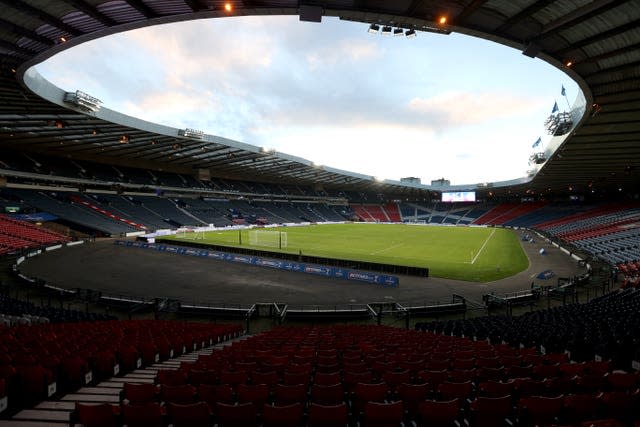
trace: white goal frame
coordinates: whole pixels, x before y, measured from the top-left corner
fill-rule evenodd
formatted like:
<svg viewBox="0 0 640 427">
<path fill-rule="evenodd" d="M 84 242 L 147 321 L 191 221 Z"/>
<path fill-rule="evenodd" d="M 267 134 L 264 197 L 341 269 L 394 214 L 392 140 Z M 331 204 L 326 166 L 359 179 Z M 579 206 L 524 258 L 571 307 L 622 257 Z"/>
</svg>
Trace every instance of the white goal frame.
<svg viewBox="0 0 640 427">
<path fill-rule="evenodd" d="M 204 240 L 205 238 L 204 231 L 202 230 L 196 230 L 188 228 L 181 228 L 183 229 L 179 229 L 175 236 L 179 238 L 179 239 L 194 240 Z"/>
<path fill-rule="evenodd" d="M 288 247 L 288 237 L 287 232 L 276 230 L 269 230 L 255 229 L 249 231 L 249 244 L 252 246 L 259 246 L 272 247 L 280 249 Z"/>
</svg>

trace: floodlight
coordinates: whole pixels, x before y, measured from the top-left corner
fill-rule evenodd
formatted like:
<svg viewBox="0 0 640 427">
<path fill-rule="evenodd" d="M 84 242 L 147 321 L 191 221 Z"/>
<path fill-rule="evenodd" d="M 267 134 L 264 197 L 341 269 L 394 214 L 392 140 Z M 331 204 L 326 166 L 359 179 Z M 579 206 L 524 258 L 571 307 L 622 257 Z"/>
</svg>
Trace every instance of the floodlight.
<svg viewBox="0 0 640 427">
<path fill-rule="evenodd" d="M 401 36 L 405 33 L 404 32 L 402 28 L 395 28 L 393 31 L 393 35 L 396 36 Z"/>
<path fill-rule="evenodd" d="M 187 128 L 185 129 L 177 131 L 179 135 L 182 136 L 189 138 L 196 139 L 203 139 L 204 137 L 204 132 L 199 130 Z"/>
<path fill-rule="evenodd" d="M 376 34 L 379 30 L 380 29 L 379 25 L 375 24 L 371 24 L 368 30 L 368 32 L 372 34 Z"/>
<path fill-rule="evenodd" d="M 64 102 L 72 104 L 78 108 L 86 112 L 90 112 L 95 113 L 100 109 L 102 102 L 98 99 L 87 94 L 81 91 L 77 90 L 76 92 L 66 92 L 64 96 Z"/>
<path fill-rule="evenodd" d="M 408 38 L 415 38 L 417 35 L 416 31 L 414 29 L 410 29 L 405 32 L 405 36 Z"/>
<path fill-rule="evenodd" d="M 384 26 L 381 31 L 381 35 L 386 36 L 388 36 L 392 34 L 392 27 L 388 26 Z"/>
</svg>

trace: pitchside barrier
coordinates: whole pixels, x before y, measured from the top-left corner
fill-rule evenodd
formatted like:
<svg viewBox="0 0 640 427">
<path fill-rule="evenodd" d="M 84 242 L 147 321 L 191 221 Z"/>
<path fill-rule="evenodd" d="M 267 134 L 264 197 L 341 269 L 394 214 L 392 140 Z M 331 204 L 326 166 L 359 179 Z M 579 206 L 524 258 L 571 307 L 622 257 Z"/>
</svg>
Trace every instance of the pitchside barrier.
<svg viewBox="0 0 640 427">
<path fill-rule="evenodd" d="M 343 279 L 361 282 L 371 283 L 387 287 L 398 288 L 400 279 L 396 276 L 350 269 L 289 261 L 289 260 L 270 259 L 254 256 L 213 251 L 202 249 L 169 245 L 162 243 L 151 243 L 139 241 L 129 241 L 115 240 L 114 245 L 140 248 L 185 255 L 258 266 L 279 269 L 289 271 Z"/>
<path fill-rule="evenodd" d="M 183 246 L 194 249 L 214 251 L 238 254 L 253 257 L 265 258 L 302 263 L 334 267 L 338 269 L 349 269 L 359 271 L 363 271 L 376 272 L 391 275 L 408 275 L 420 277 L 429 277 L 429 269 L 424 267 L 415 267 L 392 264 L 387 264 L 363 261 L 348 260 L 337 258 L 321 257 L 303 254 L 301 250 L 299 253 L 288 253 L 271 250 L 263 250 L 252 248 L 227 246 L 204 243 L 192 240 L 187 242 L 178 240 L 163 240 L 159 238 L 150 243 L 179 246 Z"/>
</svg>

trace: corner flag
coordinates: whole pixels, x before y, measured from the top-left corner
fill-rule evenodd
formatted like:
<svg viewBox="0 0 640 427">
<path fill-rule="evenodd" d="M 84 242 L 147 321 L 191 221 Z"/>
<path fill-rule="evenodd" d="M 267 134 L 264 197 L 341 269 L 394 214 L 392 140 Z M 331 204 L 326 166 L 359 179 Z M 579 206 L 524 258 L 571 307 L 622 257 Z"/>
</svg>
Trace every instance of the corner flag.
<svg viewBox="0 0 640 427">
<path fill-rule="evenodd" d="M 551 113 L 553 114 L 554 113 L 558 111 L 559 111 L 558 104 L 557 106 L 557 102 L 558 101 L 554 102 L 554 105 Z"/>
<path fill-rule="evenodd" d="M 539 137 L 536 142 L 532 145 L 532 148 L 535 148 L 540 145 L 542 141 L 541 142 L 541 137 Z"/>
<path fill-rule="evenodd" d="M 562 96 L 566 96 L 566 91 L 563 85 L 562 84 L 561 94 Z"/>
</svg>

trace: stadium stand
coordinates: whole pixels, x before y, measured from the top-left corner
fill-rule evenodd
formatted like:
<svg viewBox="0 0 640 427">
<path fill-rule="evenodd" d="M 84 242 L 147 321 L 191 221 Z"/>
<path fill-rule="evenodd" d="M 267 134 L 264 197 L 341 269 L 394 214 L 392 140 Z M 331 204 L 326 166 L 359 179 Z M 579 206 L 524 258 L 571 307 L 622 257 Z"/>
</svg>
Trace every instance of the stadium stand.
<svg viewBox="0 0 640 427">
<path fill-rule="evenodd" d="M 441 332 L 404 330 L 383 326 L 344 326 L 277 328 L 233 343 L 175 366 L 172 370 L 158 370 L 154 384 L 125 383 L 120 401 L 106 409 L 95 407 L 108 420 L 114 415 L 117 426 L 127 414 L 133 418 L 134 407 L 143 408 L 138 415 L 166 419 L 194 423 L 196 418 L 204 425 L 253 425 L 327 426 L 390 425 L 448 426 L 462 424 L 471 426 L 534 425 L 541 422 L 573 426 L 592 425 L 630 425 L 637 420 L 640 378 L 637 373 L 616 371 L 611 362 L 575 362 L 562 352 L 541 353 L 534 348 L 491 343 Z M 369 377 L 350 388 L 345 380 L 355 374 Z M 328 364 L 336 365 L 334 372 L 319 376 L 319 368 Z M 293 375 L 300 377 L 294 386 L 280 383 Z M 77 407 L 73 417 L 82 420 L 84 407 Z M 469 372 L 469 380 L 460 382 L 460 372 Z M 277 378 L 273 383 L 264 382 L 266 373 Z M 209 384 L 202 383 L 203 371 L 208 373 Z"/>
<path fill-rule="evenodd" d="M 124 374 L 145 364 L 152 364 L 170 357 L 203 348 L 238 335 L 242 329 L 238 326 L 151 320 L 136 320 L 130 321 L 104 320 L 103 316 L 87 315 L 82 318 L 64 317 L 60 323 L 29 323 L 0 329 L 2 348 L 2 363 L 0 371 L 0 381 L 4 384 L 10 412 L 56 395 L 75 390 L 79 387 L 120 374 Z M 14 302 L 4 297 L 0 302 L 13 304 Z M 150 351 L 151 357 L 144 354 Z"/>
<path fill-rule="evenodd" d="M 627 289 L 607 294 L 584 304 L 574 304 L 534 312 L 515 317 L 492 316 L 463 320 L 439 321 L 418 324 L 415 328 L 449 335 L 474 337 L 479 340 L 489 340 L 493 343 L 505 342 L 513 346 L 521 345 L 540 349 L 544 352 L 568 352 L 574 361 L 585 362 L 599 358 L 610 360 L 613 367 L 627 370 L 631 369 L 632 361 L 637 360 L 640 355 L 638 328 L 640 318 L 638 309 L 640 302 L 640 291 L 635 289 Z"/>
</svg>

